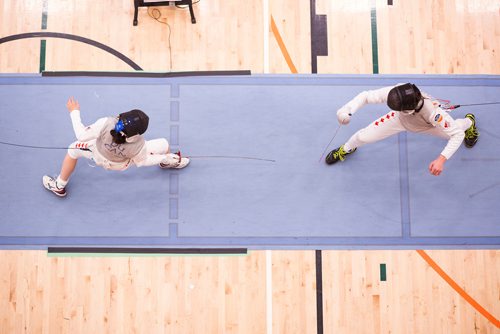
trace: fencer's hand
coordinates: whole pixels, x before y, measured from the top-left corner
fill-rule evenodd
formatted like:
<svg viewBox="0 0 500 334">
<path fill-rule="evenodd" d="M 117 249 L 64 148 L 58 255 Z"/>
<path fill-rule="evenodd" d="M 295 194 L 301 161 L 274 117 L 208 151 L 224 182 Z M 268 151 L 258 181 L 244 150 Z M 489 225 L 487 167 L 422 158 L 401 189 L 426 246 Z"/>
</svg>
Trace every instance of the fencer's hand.
<svg viewBox="0 0 500 334">
<path fill-rule="evenodd" d="M 429 170 L 432 175 L 439 176 L 442 172 L 444 168 L 444 165 L 447 159 L 443 156 L 441 154 L 438 158 L 431 162 L 429 166 Z"/>
<path fill-rule="evenodd" d="M 349 124 L 352 115 L 350 112 L 347 108 L 342 108 L 337 111 L 337 118 L 339 123 L 343 125 L 345 125 Z"/>
<path fill-rule="evenodd" d="M 67 105 L 66 105 L 69 112 L 72 112 L 74 110 L 80 110 L 80 107 L 78 101 L 73 98 L 75 97 L 70 97 L 67 102 Z"/>
</svg>

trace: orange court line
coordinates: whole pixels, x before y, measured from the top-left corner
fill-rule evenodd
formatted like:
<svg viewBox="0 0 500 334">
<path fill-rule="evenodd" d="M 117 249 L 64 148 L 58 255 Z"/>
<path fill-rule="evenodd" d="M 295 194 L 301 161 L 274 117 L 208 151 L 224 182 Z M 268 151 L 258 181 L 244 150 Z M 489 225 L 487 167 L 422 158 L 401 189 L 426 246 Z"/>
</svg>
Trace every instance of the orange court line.
<svg viewBox="0 0 500 334">
<path fill-rule="evenodd" d="M 273 16 L 271 14 L 271 29 L 275 38 L 288 65 L 292 73 L 298 73 L 296 68 L 288 52 L 279 32 L 274 20 Z"/>
<path fill-rule="evenodd" d="M 464 290 L 448 275 L 444 271 L 424 250 L 417 250 L 417 252 L 437 273 L 456 291 L 471 305 L 480 313 L 485 317 L 498 328 L 500 328 L 500 321 L 491 314 L 485 309 L 477 302 Z"/>
</svg>

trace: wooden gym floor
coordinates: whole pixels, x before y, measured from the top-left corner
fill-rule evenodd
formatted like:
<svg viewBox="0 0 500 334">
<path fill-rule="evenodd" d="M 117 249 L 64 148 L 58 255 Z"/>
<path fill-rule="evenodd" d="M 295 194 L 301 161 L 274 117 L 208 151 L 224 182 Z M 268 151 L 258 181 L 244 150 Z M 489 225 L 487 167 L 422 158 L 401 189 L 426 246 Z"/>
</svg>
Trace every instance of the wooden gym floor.
<svg viewBox="0 0 500 334">
<path fill-rule="evenodd" d="M 493 250 L 305 251 L 251 251 L 248 256 L 132 257 L 48 257 L 45 251 L 3 250 L 0 285 L 0 333 L 355 333 L 499 333 L 500 301 L 500 251 Z M 197 24 L 191 24 L 187 9 L 159 6 L 157 11 L 140 9 L 138 26 L 132 27 L 133 0 L 84 1 L 70 0 L 0 0 L 0 39 L 24 33 L 63 33 L 86 38 L 113 48 L 147 71 L 247 70 L 253 73 L 456 74 L 500 74 L 500 3 L 496 0 L 347 1 L 221 0 L 202 0 L 194 5 Z M 132 69 L 124 61 L 89 44 L 67 39 L 33 36 L 0 43 L 0 73 L 35 73 L 42 71 L 94 70 L 99 71 L 128 71 Z M 326 20 L 327 45 L 316 33 L 311 39 L 311 20 Z M 317 275 L 319 263 L 322 273 L 320 280 Z"/>
</svg>

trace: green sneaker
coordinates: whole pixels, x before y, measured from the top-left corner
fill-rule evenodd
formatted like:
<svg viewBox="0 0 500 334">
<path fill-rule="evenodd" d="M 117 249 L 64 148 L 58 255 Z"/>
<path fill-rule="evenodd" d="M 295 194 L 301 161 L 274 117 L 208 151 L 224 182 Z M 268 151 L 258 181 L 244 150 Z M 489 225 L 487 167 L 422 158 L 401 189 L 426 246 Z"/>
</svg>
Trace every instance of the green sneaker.
<svg viewBox="0 0 500 334">
<path fill-rule="evenodd" d="M 471 148 L 475 145 L 477 141 L 479 136 L 479 131 L 478 133 L 476 125 L 475 116 L 469 113 L 464 116 L 472 121 L 472 125 L 465 131 L 465 135 L 464 142 L 466 147 Z"/>
<path fill-rule="evenodd" d="M 344 147 L 343 145 L 338 148 L 334 150 L 333 150 L 326 156 L 325 161 L 326 163 L 330 165 L 335 163 L 339 161 L 344 161 L 347 155 L 354 153 L 356 150 L 356 148 L 349 152 L 344 151 Z"/>
</svg>

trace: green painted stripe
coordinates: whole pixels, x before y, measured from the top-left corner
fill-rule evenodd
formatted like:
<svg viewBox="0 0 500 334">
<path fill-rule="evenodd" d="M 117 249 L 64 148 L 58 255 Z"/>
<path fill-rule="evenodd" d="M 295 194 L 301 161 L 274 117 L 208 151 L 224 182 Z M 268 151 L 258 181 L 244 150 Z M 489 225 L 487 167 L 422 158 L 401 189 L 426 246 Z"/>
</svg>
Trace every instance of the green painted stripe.
<svg viewBox="0 0 500 334">
<path fill-rule="evenodd" d="M 374 5 L 371 10 L 371 25 L 372 47 L 372 54 L 373 70 L 373 74 L 379 74 L 378 53 L 377 31 L 377 30 L 376 7 Z"/>
<path fill-rule="evenodd" d="M 248 256 L 250 253 L 244 254 L 165 254 L 159 253 L 155 254 L 151 253 L 147 254 L 127 253 L 52 253 L 48 252 L 47 255 L 49 257 L 227 257 Z"/>
<path fill-rule="evenodd" d="M 382 263 L 381 265 L 380 263 L 380 279 L 381 281 L 385 281 L 387 280 L 386 271 L 386 264 Z"/>
<path fill-rule="evenodd" d="M 46 60 L 46 40 L 41 40 L 40 49 L 40 60 L 39 73 L 41 73 L 45 70 Z M 42 7 L 42 18 L 41 27 L 42 31 L 47 29 L 48 11 L 48 0 L 43 0 Z"/>
<path fill-rule="evenodd" d="M 42 22 L 41 29 L 43 30 L 47 29 L 48 10 L 48 0 L 44 0 L 43 2 L 42 9 Z"/>
<path fill-rule="evenodd" d="M 41 73 L 45 70 L 46 54 L 46 40 L 41 40 L 40 49 L 40 62 L 39 73 Z"/>
</svg>

